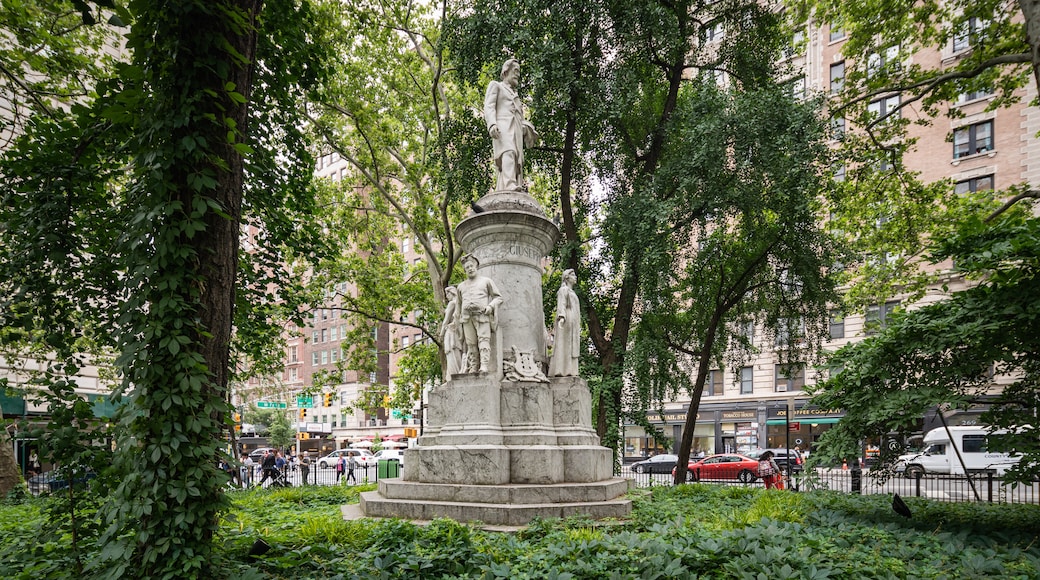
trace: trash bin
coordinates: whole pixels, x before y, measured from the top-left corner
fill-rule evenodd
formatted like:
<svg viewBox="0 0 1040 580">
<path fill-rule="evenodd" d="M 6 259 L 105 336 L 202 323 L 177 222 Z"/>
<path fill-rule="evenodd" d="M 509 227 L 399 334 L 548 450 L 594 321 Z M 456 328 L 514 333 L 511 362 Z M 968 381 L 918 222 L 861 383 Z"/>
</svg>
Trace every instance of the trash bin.
<svg viewBox="0 0 1040 580">
<path fill-rule="evenodd" d="M 398 478 L 400 470 L 400 462 L 395 459 L 383 460 L 385 459 L 379 459 L 377 466 L 377 479 L 392 478 Z"/>
</svg>

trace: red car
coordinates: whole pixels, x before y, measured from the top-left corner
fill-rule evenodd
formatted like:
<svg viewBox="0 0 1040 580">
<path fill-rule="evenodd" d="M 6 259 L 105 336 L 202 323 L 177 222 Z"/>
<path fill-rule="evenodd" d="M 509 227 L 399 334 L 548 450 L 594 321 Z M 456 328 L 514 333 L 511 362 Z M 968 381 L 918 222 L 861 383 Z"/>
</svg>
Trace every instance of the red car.
<svg viewBox="0 0 1040 580">
<path fill-rule="evenodd" d="M 758 461 L 739 454 L 716 454 L 689 463 L 686 477 L 686 481 L 716 480 L 737 480 L 743 483 L 750 483 L 758 479 Z"/>
</svg>

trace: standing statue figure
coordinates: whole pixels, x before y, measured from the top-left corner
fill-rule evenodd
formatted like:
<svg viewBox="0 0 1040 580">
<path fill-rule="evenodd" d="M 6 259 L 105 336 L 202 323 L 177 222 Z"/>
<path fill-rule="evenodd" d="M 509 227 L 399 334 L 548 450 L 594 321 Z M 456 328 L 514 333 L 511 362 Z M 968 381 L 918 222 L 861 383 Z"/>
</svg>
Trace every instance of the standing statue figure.
<svg viewBox="0 0 1040 580">
<path fill-rule="evenodd" d="M 478 274 L 479 261 L 474 255 L 467 255 L 461 260 L 468 279 L 458 284 L 459 319 L 466 345 L 466 356 L 465 373 L 487 372 L 491 354 L 491 333 L 497 329 L 496 310 L 503 300 L 494 282 L 489 278 Z"/>
<path fill-rule="evenodd" d="M 444 370 L 444 380 L 449 381 L 453 375 L 462 372 L 462 356 L 463 340 L 459 323 L 459 311 L 458 292 L 456 286 L 450 286 L 445 289 L 446 301 L 443 320 L 440 331 L 446 362 Z"/>
<path fill-rule="evenodd" d="M 524 148 L 537 144 L 538 136 L 533 125 L 524 119 L 523 108 L 517 89 L 520 73 L 520 63 L 515 59 L 508 59 L 501 67 L 501 81 L 491 81 L 487 89 L 484 102 L 484 116 L 493 145 L 496 177 L 496 191 L 526 191 L 526 184 L 523 175 Z"/>
<path fill-rule="evenodd" d="M 574 270 L 568 269 L 563 272 L 562 282 L 557 295 L 557 303 L 554 336 L 554 344 L 549 366 L 548 376 L 577 376 L 580 347 L 580 337 L 581 323 L 578 297 L 573 289 L 577 279 Z"/>
</svg>

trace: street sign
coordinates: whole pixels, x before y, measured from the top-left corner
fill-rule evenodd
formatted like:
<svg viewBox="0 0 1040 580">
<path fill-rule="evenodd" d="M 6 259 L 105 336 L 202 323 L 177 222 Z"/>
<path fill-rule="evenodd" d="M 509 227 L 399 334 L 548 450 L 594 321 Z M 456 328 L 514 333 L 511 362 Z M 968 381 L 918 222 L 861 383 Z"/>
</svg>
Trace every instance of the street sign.
<svg viewBox="0 0 1040 580">
<path fill-rule="evenodd" d="M 297 407 L 302 408 L 314 408 L 313 396 L 302 396 L 297 396 Z"/>
<path fill-rule="evenodd" d="M 256 405 L 258 409 L 259 408 L 270 408 L 283 409 L 287 408 L 287 403 L 281 402 L 257 401 Z"/>
</svg>

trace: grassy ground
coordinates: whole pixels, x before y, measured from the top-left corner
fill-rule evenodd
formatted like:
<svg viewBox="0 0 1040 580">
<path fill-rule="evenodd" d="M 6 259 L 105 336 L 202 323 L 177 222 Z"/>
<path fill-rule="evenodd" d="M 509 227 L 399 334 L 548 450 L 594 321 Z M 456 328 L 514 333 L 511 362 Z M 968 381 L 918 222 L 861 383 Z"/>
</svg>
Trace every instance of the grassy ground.
<svg viewBox="0 0 1040 580">
<path fill-rule="evenodd" d="M 262 490 L 234 493 L 235 508 L 222 524 L 223 574 L 231 578 L 515 578 L 737 578 L 778 580 L 788 578 L 1040 578 L 1040 506 L 1025 505 L 951 504 L 907 498 L 913 517 L 908 520 L 892 512 L 889 496 L 847 496 L 829 492 L 795 493 L 733 487 L 686 485 L 633 492 L 634 511 L 627 521 L 603 523 L 578 519 L 538 521 L 516 534 L 493 533 L 442 519 L 422 528 L 403 521 L 342 520 L 339 505 L 357 501 L 357 494 L 373 486 Z M 61 578 L 68 566 L 40 566 L 39 559 L 62 560 L 61 537 L 37 532 L 46 515 L 45 504 L 37 500 L 0 506 L 0 578 Z M 271 547 L 263 557 L 253 560 L 247 555 L 258 538 Z M 25 551 L 26 542 L 45 541 L 46 549 Z"/>
</svg>

